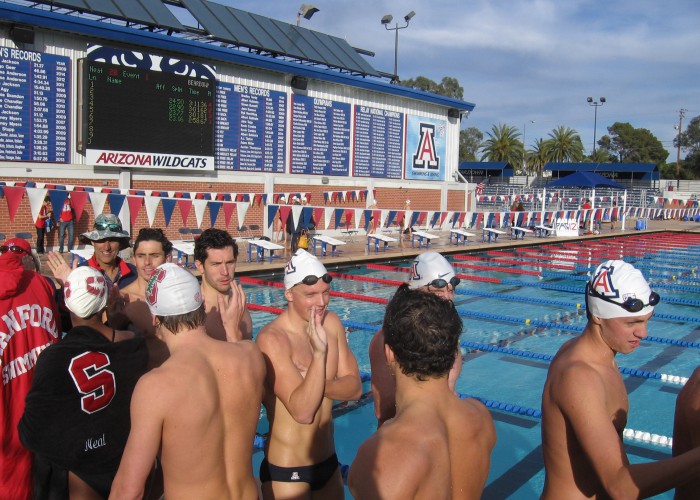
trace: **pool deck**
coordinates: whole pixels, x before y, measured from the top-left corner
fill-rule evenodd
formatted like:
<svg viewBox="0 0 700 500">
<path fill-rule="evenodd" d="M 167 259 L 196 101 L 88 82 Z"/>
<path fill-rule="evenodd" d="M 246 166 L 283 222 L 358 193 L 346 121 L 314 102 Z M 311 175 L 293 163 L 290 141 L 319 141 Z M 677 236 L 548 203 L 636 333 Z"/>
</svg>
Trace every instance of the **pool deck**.
<svg viewBox="0 0 700 500">
<path fill-rule="evenodd" d="M 385 250 L 383 243 L 379 241 L 379 249 L 375 253 L 375 245 L 372 241 L 368 248 L 366 234 L 362 231 L 352 236 L 352 241 L 346 241 L 341 237 L 346 244 L 336 248 L 335 255 L 331 255 L 331 247 L 327 247 L 326 256 L 321 256 L 321 245 L 317 243 L 316 254 L 327 267 L 340 267 L 368 262 L 411 258 L 427 250 L 433 250 L 444 254 L 476 252 L 486 250 L 561 243 L 568 241 L 579 241 L 589 239 L 597 239 L 637 234 L 645 234 L 666 231 L 700 233 L 700 223 L 674 220 L 649 220 L 646 230 L 635 230 L 633 220 L 624 231 L 620 230 L 619 223 L 617 228 L 611 232 L 608 224 L 604 225 L 600 234 L 590 234 L 573 237 L 537 236 L 532 233 L 526 233 L 523 239 L 512 239 L 509 233 L 500 235 L 494 242 L 482 241 L 482 230 L 467 230 L 475 236 L 469 236 L 466 244 L 462 241 L 456 246 L 454 236 L 450 242 L 450 231 L 426 231 L 438 235 L 440 239 L 434 239 L 426 247 L 425 238 L 420 248 L 416 237 L 413 248 L 410 240 L 404 240 L 404 248 L 399 247 L 399 241 L 389 242 Z M 281 272 L 290 256 L 290 251 L 287 247 L 283 252 L 276 252 L 271 263 L 266 251 L 265 258 L 257 262 L 253 251 L 253 262 L 248 262 L 247 244 L 245 240 L 238 240 L 240 248 L 240 252 L 236 269 L 236 275 L 245 275 L 263 272 Z M 386 234 L 393 238 L 399 238 L 398 233 Z"/>
</svg>

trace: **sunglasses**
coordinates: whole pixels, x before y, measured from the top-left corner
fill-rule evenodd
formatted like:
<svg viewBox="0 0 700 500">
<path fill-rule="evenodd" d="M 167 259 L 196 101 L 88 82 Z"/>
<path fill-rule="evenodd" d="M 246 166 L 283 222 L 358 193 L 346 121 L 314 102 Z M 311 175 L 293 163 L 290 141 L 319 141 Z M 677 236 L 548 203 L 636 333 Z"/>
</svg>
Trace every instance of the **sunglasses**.
<svg viewBox="0 0 700 500">
<path fill-rule="evenodd" d="M 454 276 L 449 281 L 449 282 L 443 279 L 436 279 L 430 282 L 427 286 L 439 289 L 445 288 L 449 284 L 454 289 L 459 285 L 461 281 L 458 277 Z"/>
<path fill-rule="evenodd" d="M 120 224 L 112 223 L 101 223 L 95 222 L 94 227 L 94 229 L 99 230 L 109 230 L 115 232 L 122 232 L 122 227 Z"/>
<path fill-rule="evenodd" d="M 3 245 L 4 246 L 0 246 L 0 255 L 1 255 L 9 251 L 14 254 L 20 255 L 28 252 L 24 248 L 17 246 L 13 245 L 9 246 Z"/>
<path fill-rule="evenodd" d="M 640 312 L 644 307 L 657 305 L 660 300 L 660 295 L 652 291 L 650 295 L 648 304 L 646 304 L 640 299 L 630 297 L 622 303 L 613 300 L 601 294 L 594 289 L 587 283 L 586 287 L 587 289 L 587 295 L 594 297 L 607 302 L 615 304 L 629 312 L 634 312 L 632 313 Z"/>
<path fill-rule="evenodd" d="M 330 284 L 333 278 L 330 274 L 327 273 L 320 277 L 313 275 L 306 276 L 301 282 L 303 284 L 308 286 L 312 286 L 316 284 L 320 279 L 327 284 Z"/>
</svg>

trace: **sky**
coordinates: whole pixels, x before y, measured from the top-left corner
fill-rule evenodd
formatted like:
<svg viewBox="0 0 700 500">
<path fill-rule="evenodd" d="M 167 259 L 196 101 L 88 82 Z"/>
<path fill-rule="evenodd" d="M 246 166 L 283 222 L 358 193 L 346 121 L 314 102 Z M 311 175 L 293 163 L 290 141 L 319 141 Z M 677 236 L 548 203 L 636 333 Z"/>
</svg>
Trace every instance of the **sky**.
<svg viewBox="0 0 700 500">
<path fill-rule="evenodd" d="M 350 45 L 376 52 L 368 61 L 376 70 L 393 73 L 395 31 L 387 31 L 379 20 L 388 13 L 403 27 L 403 17 L 412 10 L 416 13 L 408 28 L 399 30 L 398 55 L 398 74 L 402 80 L 423 76 L 438 82 L 445 76 L 456 78 L 464 89 L 464 100 L 477 105 L 470 116 L 462 121 L 462 128 L 476 127 L 486 136 L 495 124 L 507 124 L 524 133 L 529 148 L 537 138 L 547 139 L 550 132 L 561 124 L 579 132 L 587 154 L 592 149 L 595 122 L 597 141 L 614 122 L 629 122 L 633 127 L 649 129 L 669 151 L 668 163 L 675 162 L 677 153 L 672 141 L 676 136 L 680 110 L 686 108 L 683 131 L 691 119 L 700 115 L 700 2 L 696 0 L 469 0 L 312 0 L 312 4 L 320 9 L 310 20 L 301 19 L 301 26 L 346 39 Z M 302 0 L 212 0 L 227 5 L 294 24 Z M 587 96 L 598 102 L 604 96 L 607 103 L 596 108 L 587 104 Z"/>
</svg>

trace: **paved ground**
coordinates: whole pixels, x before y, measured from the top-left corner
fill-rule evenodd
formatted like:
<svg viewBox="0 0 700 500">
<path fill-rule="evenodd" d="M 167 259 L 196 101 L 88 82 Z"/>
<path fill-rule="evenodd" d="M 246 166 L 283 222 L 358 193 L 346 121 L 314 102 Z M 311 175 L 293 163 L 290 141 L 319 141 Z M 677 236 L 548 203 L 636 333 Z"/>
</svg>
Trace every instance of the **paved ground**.
<svg viewBox="0 0 700 500">
<path fill-rule="evenodd" d="M 541 244 L 609 237 L 631 234 L 652 233 L 662 231 L 692 232 L 700 234 L 700 223 L 671 220 L 664 221 L 648 221 L 647 230 L 641 231 L 634 230 L 634 223 L 623 232 L 618 227 L 612 232 L 606 224 L 599 235 L 586 235 L 572 238 L 536 237 L 529 233 L 524 239 L 512 240 L 508 234 L 501 235 L 495 243 L 482 242 L 482 230 L 471 230 L 476 236 L 470 237 L 468 243 L 457 246 L 449 241 L 449 231 L 431 232 L 440 236 L 438 240 L 433 240 L 427 248 L 441 253 L 472 252 L 495 248 L 508 248 L 516 246 L 529 246 Z M 396 242 L 390 244 L 386 251 L 380 250 L 376 254 L 373 247 L 368 251 L 366 235 L 362 232 L 345 245 L 337 247 L 336 256 L 331 256 L 329 246 L 326 257 L 322 256 L 318 244 L 316 253 L 325 265 L 329 267 L 380 260 L 410 258 L 426 250 L 426 245 L 419 249 L 417 242 L 412 249 L 410 241 L 406 241 L 403 250 Z M 236 275 L 251 274 L 263 271 L 281 271 L 290 256 L 290 251 L 286 249 L 284 257 L 274 258 L 272 263 L 266 258 L 264 262 L 247 262 L 247 251 L 244 240 L 239 242 L 241 248 L 236 271 Z M 399 237 L 394 232 L 391 237 Z"/>
<path fill-rule="evenodd" d="M 381 249 L 376 254 L 373 245 L 368 250 L 366 234 L 362 231 L 350 240 L 343 240 L 347 244 L 337 247 L 336 254 L 332 257 L 329 245 L 326 256 L 322 256 L 320 245 L 317 245 L 316 254 L 328 268 L 341 267 L 349 264 L 385 260 L 400 260 L 411 258 L 427 249 L 446 254 L 455 253 L 476 252 L 487 249 L 521 246 L 531 246 L 540 244 L 582 240 L 594 238 L 606 238 L 628 234 L 654 233 L 661 231 L 689 232 L 700 233 L 700 223 L 671 220 L 664 221 L 648 221 L 647 230 L 643 231 L 634 230 L 634 220 L 624 232 L 618 227 L 612 232 L 606 224 L 600 234 L 567 238 L 545 237 L 537 237 L 530 233 L 523 239 L 512 240 L 508 234 L 501 235 L 496 242 L 482 242 L 482 230 L 469 230 L 477 236 L 469 237 L 467 244 L 461 243 L 458 247 L 453 240 L 450 244 L 449 231 L 428 231 L 432 234 L 437 234 L 440 238 L 432 241 L 428 247 L 424 245 L 420 249 L 417 242 L 413 248 L 410 241 L 405 241 L 404 249 L 400 247 L 398 242 L 392 242 L 385 250 Z M 246 240 L 239 239 L 240 253 L 236 271 L 237 275 L 253 274 L 263 272 L 281 272 L 290 256 L 290 250 L 286 249 L 284 253 L 276 252 L 271 263 L 266 253 L 264 261 L 257 262 L 253 251 L 253 262 L 248 261 L 247 245 Z M 42 255 L 42 269 L 45 273 L 48 268 L 45 263 L 46 256 Z M 395 232 L 389 235 L 398 239 L 398 234 Z"/>
</svg>

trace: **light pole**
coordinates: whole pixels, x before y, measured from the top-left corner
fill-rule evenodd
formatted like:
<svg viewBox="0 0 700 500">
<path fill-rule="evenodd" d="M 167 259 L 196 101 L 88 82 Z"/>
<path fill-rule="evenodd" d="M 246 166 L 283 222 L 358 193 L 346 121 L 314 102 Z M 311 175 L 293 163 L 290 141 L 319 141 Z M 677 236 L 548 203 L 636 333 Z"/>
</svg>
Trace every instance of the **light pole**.
<svg viewBox="0 0 700 500">
<path fill-rule="evenodd" d="M 395 31 L 395 49 L 394 68 L 394 72 L 393 81 L 395 82 L 399 81 L 398 74 L 398 32 L 400 29 L 404 29 L 408 27 L 411 19 L 415 16 L 415 11 L 411 11 L 403 18 L 406 24 L 403 26 L 399 26 L 398 22 L 395 23 L 395 27 L 391 28 L 389 26 L 393 19 L 393 15 L 387 15 L 383 16 L 381 20 L 381 24 L 384 25 L 385 29 L 391 31 L 391 30 Z"/>
<path fill-rule="evenodd" d="M 523 158 L 522 162 L 523 166 L 523 173 L 527 173 L 526 151 L 526 129 L 527 123 L 535 124 L 535 120 L 530 120 L 525 122 L 524 121 L 523 130 Z"/>
<path fill-rule="evenodd" d="M 677 187 L 677 191 L 680 186 L 680 158 L 681 142 L 682 122 L 684 115 L 687 110 L 683 108 L 679 110 L 679 123 L 677 127 L 678 132 L 677 139 L 677 162 L 676 167 Z"/>
<path fill-rule="evenodd" d="M 595 157 L 596 138 L 597 120 L 597 108 L 603 105 L 606 101 L 606 97 L 600 97 L 599 101 L 594 101 L 592 97 L 588 97 L 587 100 L 590 106 L 594 106 L 595 110 L 594 117 L 594 125 L 593 148 L 593 152 L 592 156 Z"/>
<path fill-rule="evenodd" d="M 308 20 L 317 12 L 320 10 L 313 5 L 309 4 L 302 4 L 299 9 L 297 16 L 297 26 L 300 26 L 300 22 L 301 16 Z"/>
</svg>

